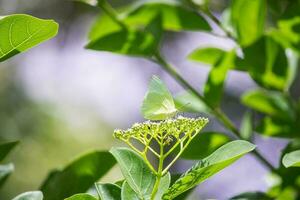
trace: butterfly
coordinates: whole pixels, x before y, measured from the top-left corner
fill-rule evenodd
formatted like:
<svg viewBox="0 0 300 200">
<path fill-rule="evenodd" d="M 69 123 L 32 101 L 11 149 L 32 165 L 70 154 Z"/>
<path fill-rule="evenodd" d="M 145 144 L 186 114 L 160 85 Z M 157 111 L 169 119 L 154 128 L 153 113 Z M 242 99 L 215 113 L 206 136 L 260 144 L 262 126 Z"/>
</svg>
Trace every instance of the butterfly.
<svg viewBox="0 0 300 200">
<path fill-rule="evenodd" d="M 149 84 L 149 88 L 144 98 L 141 110 L 143 115 L 145 119 L 154 120 L 163 120 L 174 117 L 177 113 L 178 111 L 175 106 L 174 100 L 170 92 L 166 86 L 157 76 L 153 76 Z"/>
</svg>

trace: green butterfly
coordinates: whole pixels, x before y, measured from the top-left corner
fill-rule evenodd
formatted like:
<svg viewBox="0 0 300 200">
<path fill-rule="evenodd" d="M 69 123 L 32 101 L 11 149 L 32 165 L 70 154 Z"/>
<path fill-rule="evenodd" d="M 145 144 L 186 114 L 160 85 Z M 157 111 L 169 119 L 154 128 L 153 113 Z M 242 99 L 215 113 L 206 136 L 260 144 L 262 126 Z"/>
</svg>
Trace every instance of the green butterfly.
<svg viewBox="0 0 300 200">
<path fill-rule="evenodd" d="M 156 76 L 153 76 L 150 82 L 148 91 L 145 96 L 142 106 L 141 110 L 143 115 L 145 119 L 154 120 L 163 120 L 174 117 L 177 114 L 178 110 L 176 109 L 174 101 L 172 96 L 170 92 L 167 88 L 165 84 Z"/>
</svg>

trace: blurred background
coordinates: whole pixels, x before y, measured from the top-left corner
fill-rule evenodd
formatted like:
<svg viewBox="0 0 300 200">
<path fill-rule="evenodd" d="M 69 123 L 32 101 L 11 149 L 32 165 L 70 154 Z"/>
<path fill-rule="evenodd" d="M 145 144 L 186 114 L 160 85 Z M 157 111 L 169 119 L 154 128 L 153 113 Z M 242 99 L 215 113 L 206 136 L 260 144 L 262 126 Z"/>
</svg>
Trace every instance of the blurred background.
<svg viewBox="0 0 300 200">
<path fill-rule="evenodd" d="M 27 52 L 1 64 L 0 69 L 0 140 L 22 140 L 21 144 L 14 151 L 8 159 L 14 162 L 16 167 L 15 172 L 0 191 L 0 199 L 10 199 L 17 194 L 25 191 L 37 189 L 51 169 L 62 167 L 78 154 L 91 149 L 107 149 L 119 143 L 113 139 L 112 135 L 114 128 L 125 128 L 130 127 L 132 123 L 143 120 L 140 112 L 140 108 L 150 77 L 155 74 L 161 77 L 167 84 L 174 94 L 184 90 L 155 64 L 140 58 L 132 58 L 104 52 L 95 52 L 84 49 L 87 39 L 88 30 L 99 13 L 99 10 L 80 3 L 67 0 L 0 0 L 0 15 L 6 15 L 14 13 L 26 13 L 42 18 L 48 18 L 55 19 L 60 25 L 59 36 Z M 224 199 L 244 191 L 265 190 L 271 182 L 267 172 L 252 156 L 248 155 L 200 186 L 190 199 L 209 198 Z M 216 46 L 228 49 L 235 43 L 231 41 L 203 33 L 192 32 L 175 33 L 171 32 L 166 34 L 162 48 L 165 55 L 169 61 L 177 66 L 179 71 L 196 87 L 200 90 L 205 82 L 209 67 L 188 61 L 186 57 L 191 51 L 200 46 Z M 226 94 L 223 102 L 225 110 L 238 125 L 245 110 L 239 103 L 239 96 L 244 92 L 257 86 L 247 75 L 241 72 L 230 72 L 226 87 Z M 287 142 L 282 140 L 257 137 L 257 143 L 259 148 L 273 164 L 277 166 L 280 151 Z M 217 18 L 227 2 L 214 0 L 212 4 Z M 121 175 L 117 167 L 106 176 L 104 181 L 118 180 Z M 207 130 L 215 130 L 224 131 L 215 119 L 211 119 L 211 123 Z M 183 161 L 173 170 L 182 171 L 194 163 Z M 115 6 L 120 6 L 130 1 L 124 0 L 115 0 L 110 2 Z M 223 33 L 215 27 L 215 32 Z M 294 87 L 295 94 L 299 91 Z"/>
</svg>

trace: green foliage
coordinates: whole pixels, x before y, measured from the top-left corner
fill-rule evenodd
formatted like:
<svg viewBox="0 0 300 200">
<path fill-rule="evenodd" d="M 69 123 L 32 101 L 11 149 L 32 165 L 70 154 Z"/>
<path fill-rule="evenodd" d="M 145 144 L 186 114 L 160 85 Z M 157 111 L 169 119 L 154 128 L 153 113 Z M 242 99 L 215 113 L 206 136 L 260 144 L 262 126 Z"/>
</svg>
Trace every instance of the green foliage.
<svg viewBox="0 0 300 200">
<path fill-rule="evenodd" d="M 298 151 L 294 151 L 284 155 L 284 156 L 282 160 L 283 165 L 286 167 L 300 167 L 300 150 L 296 150 Z"/>
<path fill-rule="evenodd" d="M 100 183 L 96 183 L 96 188 L 100 198 L 102 199 L 113 200 L 119 200 L 121 197 L 121 189 L 118 185 L 114 184 L 105 183 L 107 184 Z"/>
<path fill-rule="evenodd" d="M 103 12 L 94 24 L 89 35 L 88 49 L 111 52 L 131 56 L 139 56 L 156 63 L 178 82 L 185 90 L 174 98 L 166 86 L 159 78 L 154 76 L 151 81 L 141 109 L 145 119 L 153 120 L 135 124 L 127 130 L 115 130 L 114 137 L 123 141 L 131 148 L 112 148 L 110 152 L 95 152 L 81 157 L 61 170 L 51 173 L 41 188 L 47 200 L 73 199 L 96 199 L 86 193 L 68 197 L 77 193 L 85 192 L 115 164 L 115 158 L 118 163 L 125 179 L 116 184 L 97 183 L 96 188 L 101 199 L 107 200 L 126 199 L 140 200 L 184 199 L 193 188 L 240 158 L 248 152 L 254 151 L 254 156 L 281 180 L 278 184 L 270 188 L 266 193 L 256 192 L 246 192 L 231 199 L 300 199 L 299 170 L 299 160 L 300 105 L 298 100 L 290 94 L 291 87 L 297 77 L 300 51 L 300 0 L 236 0 L 226 1 L 221 21 L 212 14 L 211 2 L 190 0 L 182 1 L 169 0 L 157 1 L 140 1 L 116 11 L 106 0 L 78 0 L 100 8 Z M 212 31 L 206 19 L 225 31 L 222 36 L 235 42 L 233 49 L 225 50 L 215 47 L 197 48 L 188 56 L 190 60 L 210 65 L 211 69 L 202 93 L 189 84 L 163 56 L 160 48 L 164 34 L 168 31 L 203 31 L 219 36 Z M 0 20 L 0 34 L 9 36 L 0 38 L 2 55 L 0 62 L 41 42 L 54 36 L 57 31 L 57 25 L 52 21 L 40 20 L 26 15 L 7 16 Z M 257 84 L 259 88 L 245 93 L 241 98 L 241 103 L 249 109 L 241 119 L 241 126 L 237 127 L 221 108 L 222 98 L 227 75 L 230 70 L 238 70 L 249 75 Z M 284 150 L 282 156 L 282 165 L 275 167 L 258 152 L 254 150 L 256 146 L 248 142 L 252 140 L 254 131 L 266 136 L 284 137 L 290 139 L 290 143 Z M 231 138 L 214 131 L 198 134 L 209 121 L 204 118 L 175 117 L 178 111 L 198 114 L 203 112 L 212 116 L 222 124 L 226 130 L 235 135 Z M 198 160 L 196 164 L 178 178 L 170 174 L 169 170 L 179 158 Z M 12 165 L 0 166 L 0 184 L 12 170 Z M 0 150 L 0 160 L 15 145 L 11 144 Z M 43 35 L 26 40 L 26 36 L 35 30 Z M 17 24 L 28 24 L 24 17 L 34 21 L 25 27 Z M 256 113 L 261 114 L 257 124 Z M 239 139 L 231 142 L 232 138 Z M 15 21 L 15 17 L 22 18 Z"/>
<path fill-rule="evenodd" d="M 19 195 L 12 200 L 43 200 L 43 194 L 39 191 L 36 191 L 32 192 L 27 192 Z"/>
<path fill-rule="evenodd" d="M 70 197 L 65 199 L 66 200 L 97 200 L 96 198 L 88 194 L 78 194 L 74 195 Z"/>
<path fill-rule="evenodd" d="M 0 41 L 0 62 L 4 61 L 13 56 L 21 52 L 23 52 L 32 47 L 53 37 L 57 34 L 58 28 L 58 24 L 51 20 L 44 20 L 33 17 L 28 15 L 20 14 L 5 16 L 0 19 L 0 36 L 1 34 Z"/>
<path fill-rule="evenodd" d="M 230 17 L 234 32 L 241 46 L 246 46 L 252 43 L 262 35 L 264 31 L 266 12 L 266 0 L 232 0 L 230 10 Z"/>
<path fill-rule="evenodd" d="M 217 149 L 226 143 L 230 141 L 229 137 L 224 134 L 225 133 L 211 132 L 205 132 L 196 136 L 185 150 L 181 156 L 182 158 L 195 160 L 204 158 L 212 153 Z"/>
<path fill-rule="evenodd" d="M 234 162 L 241 157 L 247 153 L 254 150 L 255 146 L 248 142 L 239 140 L 235 141 L 226 144 L 207 157 L 197 163 L 179 178 L 168 190 L 164 195 L 162 199 L 172 199 L 177 196 L 186 191 L 194 187 L 198 184 L 202 182 Z"/>
<path fill-rule="evenodd" d="M 152 172 L 151 170 L 139 155 L 133 151 L 129 149 L 125 148 L 112 148 L 110 151 L 114 156 L 120 166 L 122 173 L 126 180 L 126 182 L 135 192 L 138 196 L 139 198 L 144 199 L 148 199 L 151 195 L 152 190 L 155 182 L 156 177 L 155 176 Z"/>
<path fill-rule="evenodd" d="M 60 200 L 69 197 L 74 194 L 79 193 L 86 192 L 89 188 L 93 186 L 95 182 L 109 171 L 114 165 L 115 161 L 111 154 L 107 152 L 97 151 L 93 151 L 95 152 L 88 153 L 81 156 L 67 165 L 64 169 L 60 170 L 56 170 L 49 174 L 47 178 L 41 187 L 41 191 L 43 192 L 45 199 L 54 200 Z"/>
</svg>

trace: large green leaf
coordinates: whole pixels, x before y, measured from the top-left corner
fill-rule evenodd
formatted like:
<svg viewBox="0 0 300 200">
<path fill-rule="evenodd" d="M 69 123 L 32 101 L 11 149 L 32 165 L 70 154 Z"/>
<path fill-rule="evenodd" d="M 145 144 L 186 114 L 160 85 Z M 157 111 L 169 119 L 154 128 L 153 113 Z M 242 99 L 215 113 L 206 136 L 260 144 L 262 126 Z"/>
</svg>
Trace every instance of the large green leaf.
<svg viewBox="0 0 300 200">
<path fill-rule="evenodd" d="M 3 161 L 10 151 L 20 142 L 17 141 L 13 141 L 15 142 L 8 142 L 0 144 L 0 162 Z"/>
<path fill-rule="evenodd" d="M 101 183 L 96 183 L 96 188 L 100 198 L 104 200 L 120 200 L 121 198 L 121 189 L 118 185 L 114 184 L 106 183 L 105 184 Z"/>
<path fill-rule="evenodd" d="M 34 191 L 32 192 L 27 192 L 19 195 L 12 200 L 43 200 L 43 196 L 42 192 L 38 191 Z"/>
<path fill-rule="evenodd" d="M 85 194 L 81 193 L 83 194 L 77 194 L 65 199 L 66 200 L 98 200 L 98 199 L 89 194 Z"/>
<path fill-rule="evenodd" d="M 23 52 L 32 47 L 55 36 L 58 31 L 58 24 L 52 20 L 44 20 L 33 17 L 28 15 L 22 14 L 17 14 L 13 15 L 5 16 L 0 19 L 0 62 L 1 62 L 21 52 Z"/>
<path fill-rule="evenodd" d="M 247 47 L 243 48 L 244 56 L 244 63 L 246 68 L 251 76 L 259 85 L 268 89 L 282 90 L 286 90 L 290 84 L 290 69 L 287 55 L 285 49 L 270 36 L 264 36 Z"/>
<path fill-rule="evenodd" d="M 231 22 L 238 38 L 239 42 L 242 46 L 246 46 L 250 44 L 260 37 L 263 33 L 265 24 L 266 8 L 266 0 L 231 0 Z"/>
<path fill-rule="evenodd" d="M 79 193 L 86 192 L 89 188 L 93 186 L 96 181 L 104 175 L 115 165 L 115 161 L 113 157 L 109 152 L 101 151 L 93 151 L 95 152 L 88 153 L 81 156 L 72 162 L 63 169 L 52 172 L 48 177 L 41 187 L 41 189 L 43 192 L 46 200 L 60 200 L 69 197 L 74 194 Z"/>
<path fill-rule="evenodd" d="M 286 97 L 282 95 L 282 93 L 263 90 L 253 90 L 248 92 L 242 96 L 242 103 L 247 106 L 255 110 L 269 115 L 276 118 L 288 121 L 294 120 L 296 115 L 289 101 Z"/>
<path fill-rule="evenodd" d="M 127 182 L 128 181 L 125 181 L 122 186 L 121 199 L 124 200 L 140 200 L 143 198 L 139 198 L 138 194 L 133 190 Z M 149 196 L 148 198 L 144 198 L 142 199 L 149 200 Z"/>
<path fill-rule="evenodd" d="M 102 21 L 101 21 L 95 25 L 90 34 L 91 41 L 89 43 L 86 47 L 89 49 L 101 51 L 107 51 L 122 54 L 136 56 L 152 56 L 156 51 L 159 46 L 159 44 L 162 32 L 161 31 L 161 19 L 160 15 L 156 15 L 150 22 L 143 30 L 137 29 L 133 29 L 125 28 L 111 20 L 109 17 L 105 16 Z"/>
<path fill-rule="evenodd" d="M 225 168 L 249 152 L 255 149 L 255 145 L 252 144 L 246 141 L 241 140 L 237 140 L 226 144 L 221 147 L 212 154 L 197 163 L 177 180 L 167 191 L 164 195 L 162 199 L 171 199 L 192 188 L 204 181 L 221 170 Z"/>
<path fill-rule="evenodd" d="M 202 16 L 195 12 L 187 8 L 177 1 L 167 0 L 154 0 L 150 1 L 139 2 L 133 6 L 131 10 L 124 15 L 124 19 L 125 23 L 131 26 L 144 26 L 150 22 L 157 14 L 162 14 L 162 19 L 164 31 L 165 30 L 179 31 L 184 30 L 199 30 L 210 31 L 211 29 L 208 23 Z"/>
<path fill-rule="evenodd" d="M 217 149 L 226 143 L 230 141 L 229 137 L 222 133 L 214 132 L 205 132 L 198 134 L 191 142 L 182 154 L 181 157 L 187 159 L 191 159 L 195 160 L 204 158 L 212 153 Z"/>
<path fill-rule="evenodd" d="M 282 160 L 283 165 L 286 167 L 300 167 L 300 150 L 296 150 L 298 151 L 295 151 L 285 154 Z"/>
<path fill-rule="evenodd" d="M 0 187 L 1 187 L 9 176 L 14 170 L 14 165 L 12 164 L 8 164 L 4 165 L 0 165 Z"/>
<path fill-rule="evenodd" d="M 233 68 L 235 59 L 235 49 L 230 52 L 225 54 L 215 63 L 208 76 L 208 78 L 204 88 L 204 95 L 205 99 L 210 103 L 211 106 L 218 107 L 221 101 L 223 93 L 225 78 L 226 80 L 227 73 L 230 68 Z"/>
<path fill-rule="evenodd" d="M 156 177 L 138 154 L 131 150 L 127 148 L 112 148 L 110 151 L 113 155 L 117 161 L 121 169 L 122 173 L 130 187 L 136 192 L 140 199 L 141 198 L 148 199 L 151 195 L 152 190 L 156 179 Z"/>
</svg>

